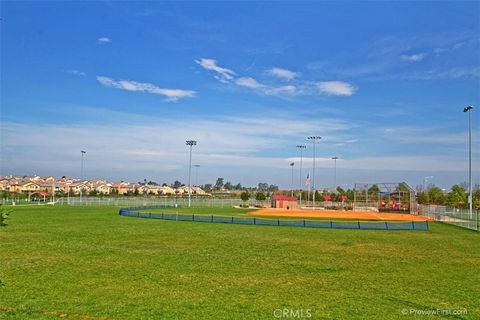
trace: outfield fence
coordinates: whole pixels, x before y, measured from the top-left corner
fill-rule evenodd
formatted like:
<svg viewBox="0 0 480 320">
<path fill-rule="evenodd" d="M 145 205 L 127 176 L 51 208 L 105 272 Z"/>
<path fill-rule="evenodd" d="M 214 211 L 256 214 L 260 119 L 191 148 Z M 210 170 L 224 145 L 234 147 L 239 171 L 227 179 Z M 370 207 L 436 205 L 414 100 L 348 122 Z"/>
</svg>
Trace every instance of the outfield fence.
<svg viewBox="0 0 480 320">
<path fill-rule="evenodd" d="M 180 208 L 177 206 L 153 205 L 155 206 L 142 206 L 119 209 L 119 215 L 124 216 L 155 219 L 181 221 L 202 222 L 253 225 L 274 226 L 285 226 L 311 228 L 353 229 L 376 230 L 429 230 L 428 221 L 409 221 L 399 222 L 381 221 L 376 222 L 366 221 L 333 221 L 323 220 L 291 219 L 287 220 L 279 219 L 267 219 L 255 217 L 222 216 L 201 214 L 183 214 L 155 212 L 146 212 L 146 210 Z"/>
<path fill-rule="evenodd" d="M 480 231 L 479 224 L 480 214 L 480 210 L 473 210 L 471 216 L 469 210 L 470 209 L 465 209 L 451 208 L 446 206 L 432 205 L 418 205 L 418 214 L 427 217 L 432 220 L 454 225 L 464 228 L 473 230 Z"/>
<path fill-rule="evenodd" d="M 83 196 L 85 197 L 68 197 L 56 198 L 55 205 L 89 206 L 150 206 L 154 205 L 159 206 L 188 206 L 188 197 L 144 197 L 140 196 L 102 197 Z M 198 197 L 193 196 L 191 199 L 191 207 L 216 207 L 225 208 L 243 205 L 244 203 L 240 198 L 228 198 Z M 3 199 L 3 204 L 11 205 L 14 201 L 17 205 L 28 204 L 43 204 L 43 202 L 37 202 L 29 201 L 26 199 Z M 267 206 L 270 204 L 270 200 L 260 201 L 251 198 L 248 202 L 250 206 Z"/>
</svg>

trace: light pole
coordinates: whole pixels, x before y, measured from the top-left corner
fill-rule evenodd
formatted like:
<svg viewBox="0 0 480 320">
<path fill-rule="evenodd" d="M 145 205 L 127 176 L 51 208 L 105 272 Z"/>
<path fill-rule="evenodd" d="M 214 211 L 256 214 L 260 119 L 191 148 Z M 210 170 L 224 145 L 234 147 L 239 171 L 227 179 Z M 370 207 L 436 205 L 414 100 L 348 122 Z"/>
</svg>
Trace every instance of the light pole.
<svg viewBox="0 0 480 320">
<path fill-rule="evenodd" d="M 200 165 L 196 164 L 192 166 L 196 167 L 195 168 L 195 186 L 198 188 L 198 167 L 199 169 Z M 194 198 L 198 198 L 198 192 L 196 193 L 196 197 Z M 197 191 L 198 191 L 198 190 L 197 188 Z"/>
<path fill-rule="evenodd" d="M 86 153 L 86 151 L 82 150 L 81 151 L 81 173 L 80 178 L 81 176 L 81 182 L 80 182 L 81 184 L 84 178 L 83 176 L 84 166 L 84 156 Z M 80 184 L 80 202 L 82 202 L 82 195 L 83 191 Z"/>
<path fill-rule="evenodd" d="M 334 157 L 330 158 L 334 160 L 334 192 L 336 192 L 337 186 L 336 177 L 337 169 L 336 162 L 338 158 L 339 160 L 339 157 L 335 156 Z"/>
<path fill-rule="evenodd" d="M 428 179 L 431 179 L 435 177 L 433 176 L 426 176 L 428 177 L 424 177 L 423 184 L 423 191 L 425 192 L 427 191 L 426 187 L 426 183 Z"/>
<path fill-rule="evenodd" d="M 312 183 L 313 189 L 313 209 L 315 209 L 315 192 L 316 194 L 315 185 L 315 175 L 316 149 L 316 140 L 320 140 L 322 138 L 319 136 L 311 136 L 307 137 L 308 140 L 312 140 L 313 144 L 313 179 Z"/>
<path fill-rule="evenodd" d="M 299 196 L 300 204 L 300 208 L 302 205 L 302 193 L 303 189 L 302 184 L 302 174 L 303 156 L 303 149 L 307 148 L 306 147 L 305 145 L 297 145 L 296 148 L 298 148 L 300 151 L 300 164 L 299 180 L 300 198 Z"/>
<path fill-rule="evenodd" d="M 192 157 L 192 147 L 198 143 L 194 140 L 187 140 L 186 143 L 186 145 L 190 147 L 189 164 L 189 170 L 188 189 L 188 207 L 191 207 L 191 171 L 192 163 L 191 165 Z"/>
<path fill-rule="evenodd" d="M 471 144 L 472 140 L 471 135 L 471 110 L 473 109 L 473 105 L 467 105 L 469 106 L 465 107 L 463 111 L 468 113 L 469 131 L 469 195 L 468 199 L 469 203 L 469 211 L 470 219 L 473 217 L 472 212 L 473 201 L 472 192 L 472 183 L 471 160 L 472 156 L 471 155 Z M 478 221 L 478 216 L 477 219 Z M 478 225 L 477 228 L 478 230 Z"/>
<path fill-rule="evenodd" d="M 294 162 L 292 162 L 291 164 L 290 162 L 291 170 L 291 196 L 293 197 L 294 180 Z"/>
</svg>

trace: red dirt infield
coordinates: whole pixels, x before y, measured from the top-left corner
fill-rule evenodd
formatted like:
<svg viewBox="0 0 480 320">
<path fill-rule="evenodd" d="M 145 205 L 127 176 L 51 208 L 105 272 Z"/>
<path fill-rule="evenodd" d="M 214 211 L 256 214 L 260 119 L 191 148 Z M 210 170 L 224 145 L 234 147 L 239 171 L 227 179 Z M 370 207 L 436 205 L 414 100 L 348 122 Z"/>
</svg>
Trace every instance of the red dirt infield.
<svg viewBox="0 0 480 320">
<path fill-rule="evenodd" d="M 371 220 L 404 221 L 424 221 L 428 220 L 426 217 L 407 214 L 386 213 L 370 212 L 337 211 L 335 210 L 295 210 L 273 209 L 259 209 L 248 213 L 257 216 L 293 217 L 302 218 L 325 218 L 338 219 Z"/>
</svg>

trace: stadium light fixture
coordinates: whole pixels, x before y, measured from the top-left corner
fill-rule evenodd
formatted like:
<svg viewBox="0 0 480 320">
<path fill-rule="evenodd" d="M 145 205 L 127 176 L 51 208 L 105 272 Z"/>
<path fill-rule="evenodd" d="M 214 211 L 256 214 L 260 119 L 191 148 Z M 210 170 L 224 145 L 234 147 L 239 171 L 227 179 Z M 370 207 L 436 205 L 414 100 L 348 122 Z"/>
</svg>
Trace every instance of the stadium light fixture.
<svg viewBox="0 0 480 320">
<path fill-rule="evenodd" d="M 468 114 L 469 137 L 469 195 L 468 199 L 469 205 L 469 212 L 470 220 L 473 216 L 473 210 L 472 184 L 472 176 L 471 165 L 472 161 L 471 144 L 472 140 L 471 125 L 471 111 L 474 107 L 471 105 L 469 105 L 464 108 L 463 112 Z M 477 216 L 477 231 L 478 229 L 478 214 Z"/>
<path fill-rule="evenodd" d="M 197 141 L 193 140 L 187 140 L 186 143 L 186 145 L 190 147 L 189 154 L 189 169 L 188 188 L 188 207 L 191 207 L 191 171 L 192 163 L 191 165 L 192 157 L 192 147 L 196 145 L 197 143 Z"/>
<path fill-rule="evenodd" d="M 313 175 L 312 179 L 313 193 L 313 209 L 315 209 L 315 192 L 316 194 L 315 185 L 315 171 L 316 153 L 316 141 L 322 139 L 320 136 L 310 136 L 306 138 L 314 143 L 313 144 Z"/>
<path fill-rule="evenodd" d="M 296 148 L 298 148 L 300 151 L 300 156 L 299 181 L 299 187 L 300 193 L 299 197 L 300 207 L 302 206 L 302 189 L 303 191 L 302 182 L 302 175 L 303 157 L 303 149 L 306 149 L 306 145 L 302 145 L 304 144 L 300 145 L 297 145 Z"/>
</svg>

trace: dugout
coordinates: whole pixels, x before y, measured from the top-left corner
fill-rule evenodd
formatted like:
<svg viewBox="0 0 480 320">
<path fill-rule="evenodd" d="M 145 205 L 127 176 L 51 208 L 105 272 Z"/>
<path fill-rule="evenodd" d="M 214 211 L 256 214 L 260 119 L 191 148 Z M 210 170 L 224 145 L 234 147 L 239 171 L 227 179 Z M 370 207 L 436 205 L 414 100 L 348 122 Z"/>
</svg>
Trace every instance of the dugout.
<svg viewBox="0 0 480 320">
<path fill-rule="evenodd" d="M 272 196 L 271 201 L 272 208 L 280 208 L 288 210 L 297 209 L 299 208 L 298 203 L 298 198 L 293 196 L 279 195 L 276 195 Z"/>
</svg>

